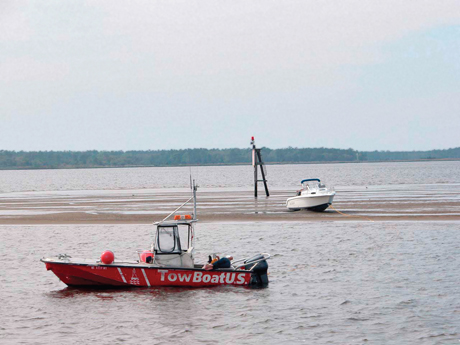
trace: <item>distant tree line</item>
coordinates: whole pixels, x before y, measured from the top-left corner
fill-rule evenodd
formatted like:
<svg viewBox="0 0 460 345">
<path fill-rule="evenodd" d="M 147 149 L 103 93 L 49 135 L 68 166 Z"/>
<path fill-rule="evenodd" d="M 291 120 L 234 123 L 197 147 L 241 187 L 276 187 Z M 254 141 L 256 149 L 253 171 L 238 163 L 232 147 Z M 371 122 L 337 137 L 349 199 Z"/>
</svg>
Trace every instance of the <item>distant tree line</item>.
<svg viewBox="0 0 460 345">
<path fill-rule="evenodd" d="M 460 159 L 460 147 L 456 147 L 458 148 L 453 148 L 441 150 L 419 151 L 376 151 L 362 152 L 367 158 L 368 161 L 385 161 L 416 160 L 446 159 Z"/>
<path fill-rule="evenodd" d="M 251 164 L 251 148 L 243 149 L 201 149 L 167 150 L 130 151 L 12 151 L 0 150 L 0 169 L 36 169 L 59 168 L 125 167 L 142 166 L 165 166 Z M 367 152 L 350 149 L 315 148 L 295 148 L 289 147 L 282 149 L 276 149 L 262 148 L 263 160 L 267 163 L 292 163 L 378 161 L 436 159 L 460 159 L 460 148 L 443 150 L 400 152 L 380 151 L 371 151 Z"/>
</svg>

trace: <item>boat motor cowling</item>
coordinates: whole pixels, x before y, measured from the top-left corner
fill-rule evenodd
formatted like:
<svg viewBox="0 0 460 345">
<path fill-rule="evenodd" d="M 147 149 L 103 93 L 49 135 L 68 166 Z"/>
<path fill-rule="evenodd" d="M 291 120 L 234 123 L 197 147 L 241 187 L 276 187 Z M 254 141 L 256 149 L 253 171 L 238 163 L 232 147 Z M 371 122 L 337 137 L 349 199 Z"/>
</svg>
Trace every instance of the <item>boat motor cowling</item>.
<svg viewBox="0 0 460 345">
<path fill-rule="evenodd" d="M 243 267 L 247 270 L 252 270 L 251 279 L 249 285 L 252 287 L 267 287 L 269 282 L 267 273 L 268 269 L 268 265 L 263 254 L 258 254 L 244 261 L 245 266 Z"/>
</svg>

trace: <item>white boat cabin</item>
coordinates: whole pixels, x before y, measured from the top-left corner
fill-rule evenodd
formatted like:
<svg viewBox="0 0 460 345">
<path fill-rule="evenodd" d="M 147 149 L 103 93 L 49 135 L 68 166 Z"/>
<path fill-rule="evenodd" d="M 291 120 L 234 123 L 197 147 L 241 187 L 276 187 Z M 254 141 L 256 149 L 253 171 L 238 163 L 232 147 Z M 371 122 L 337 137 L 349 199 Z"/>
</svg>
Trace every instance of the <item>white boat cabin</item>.
<svg viewBox="0 0 460 345">
<path fill-rule="evenodd" d="M 185 220 L 182 219 L 173 221 L 154 223 L 157 227 L 155 236 L 155 240 L 152 246 L 152 251 L 154 254 L 154 263 L 163 266 L 189 268 L 194 268 L 194 255 L 193 238 L 194 234 L 193 223 L 197 221 L 193 219 L 189 219 Z"/>
</svg>

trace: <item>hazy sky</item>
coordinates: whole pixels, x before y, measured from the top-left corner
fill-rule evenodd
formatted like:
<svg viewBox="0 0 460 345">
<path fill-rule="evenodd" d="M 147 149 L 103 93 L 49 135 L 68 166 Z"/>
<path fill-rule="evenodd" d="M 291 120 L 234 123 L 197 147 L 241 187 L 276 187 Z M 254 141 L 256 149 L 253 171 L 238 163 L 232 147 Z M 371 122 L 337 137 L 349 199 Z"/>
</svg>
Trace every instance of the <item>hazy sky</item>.
<svg viewBox="0 0 460 345">
<path fill-rule="evenodd" d="M 353 148 L 359 150 L 415 150 L 442 149 L 460 146 L 460 0 L 350 0 L 256 1 L 244 0 L 91 1 L 49 0 L 31 1 L 1 0 L 0 8 L 0 150 L 109 150 L 249 147 L 250 136 L 255 135 L 257 145 L 273 148 L 292 147 Z"/>
</svg>

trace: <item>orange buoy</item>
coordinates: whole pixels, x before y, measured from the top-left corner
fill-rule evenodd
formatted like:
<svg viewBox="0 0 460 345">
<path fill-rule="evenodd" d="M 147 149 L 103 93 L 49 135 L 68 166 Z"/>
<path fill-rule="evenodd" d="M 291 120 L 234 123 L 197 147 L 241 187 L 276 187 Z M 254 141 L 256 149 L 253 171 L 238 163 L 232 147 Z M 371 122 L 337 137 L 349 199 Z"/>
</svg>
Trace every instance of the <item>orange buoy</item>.
<svg viewBox="0 0 460 345">
<path fill-rule="evenodd" d="M 109 264 L 113 263 L 115 257 L 113 252 L 109 250 L 105 250 L 101 255 L 101 262 L 105 264 Z"/>
<path fill-rule="evenodd" d="M 153 254 L 152 252 L 148 250 L 144 250 L 140 255 L 140 257 L 141 261 L 147 263 L 151 263 L 153 260 Z"/>
</svg>

